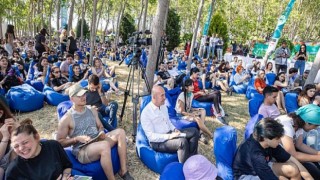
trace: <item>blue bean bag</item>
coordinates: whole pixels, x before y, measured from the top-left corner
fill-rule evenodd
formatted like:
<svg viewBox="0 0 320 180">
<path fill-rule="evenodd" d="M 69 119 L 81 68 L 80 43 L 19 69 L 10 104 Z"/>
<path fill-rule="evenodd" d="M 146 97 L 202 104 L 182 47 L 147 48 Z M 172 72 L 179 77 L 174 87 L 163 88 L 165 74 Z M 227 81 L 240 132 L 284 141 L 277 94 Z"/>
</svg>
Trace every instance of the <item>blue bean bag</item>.
<svg viewBox="0 0 320 180">
<path fill-rule="evenodd" d="M 148 168 L 157 173 L 161 174 L 166 166 L 167 165 L 172 162 L 178 162 L 178 158 L 177 153 L 172 153 L 174 154 L 169 153 L 155 152 L 150 146 L 148 140 L 142 127 L 140 123 L 139 124 L 137 129 L 136 142 L 136 148 L 137 154 L 140 159 Z"/>
<path fill-rule="evenodd" d="M 230 126 L 223 126 L 218 128 L 217 128 L 215 132 L 214 133 L 214 148 L 213 152 L 216 158 L 216 163 L 218 171 L 218 176 L 219 176 L 224 180 L 233 180 L 233 176 L 232 165 L 237 146 L 236 147 L 237 139 L 237 134 L 236 129 Z"/>
<path fill-rule="evenodd" d="M 25 112 L 29 112 L 37 110 L 42 108 L 43 107 L 44 99 L 44 95 L 40 92 L 35 89 L 31 86 L 27 84 L 22 84 L 22 85 L 11 87 L 11 89 L 7 92 L 6 97 L 6 98 L 9 103 L 11 109 L 16 111 Z"/>
<path fill-rule="evenodd" d="M 252 117 L 251 118 L 247 124 L 245 128 L 244 138 L 247 139 L 248 139 L 253 132 L 255 124 L 263 118 L 263 115 L 259 114 L 257 114 Z"/>
<path fill-rule="evenodd" d="M 45 86 L 43 92 L 45 96 L 45 101 L 50 105 L 56 106 L 60 103 L 64 101 L 68 101 L 69 99 L 69 95 L 65 94 L 62 94 L 55 91 L 50 87 L 46 85 Z"/>
<path fill-rule="evenodd" d="M 183 164 L 178 162 L 173 162 L 169 164 L 165 167 L 165 168 L 160 176 L 160 180 L 185 180 L 185 178 L 183 172 Z"/>
<path fill-rule="evenodd" d="M 36 80 L 32 80 L 30 81 L 26 81 L 26 83 L 30 85 L 37 90 L 41 92 L 42 92 L 44 88 L 44 84 L 40 81 Z"/>
<path fill-rule="evenodd" d="M 276 74 L 274 73 L 267 73 L 266 76 L 266 84 L 270 86 L 272 86 L 274 83 L 276 79 Z"/>
<path fill-rule="evenodd" d="M 81 88 L 82 87 L 84 88 L 88 86 L 88 80 L 84 80 L 80 81 Z"/>
<path fill-rule="evenodd" d="M 256 115 L 257 114 L 258 114 L 259 107 L 260 107 L 263 102 L 264 98 L 262 95 L 258 94 L 256 95 L 251 99 L 250 99 L 248 104 L 249 108 L 247 109 L 249 109 L 249 113 L 250 117 L 252 117 Z"/>
<path fill-rule="evenodd" d="M 288 113 L 289 113 L 293 112 L 299 108 L 298 101 L 298 94 L 296 93 L 287 93 L 285 96 L 285 104 L 287 112 Z"/>
<path fill-rule="evenodd" d="M 65 148 L 65 150 L 68 157 L 72 164 L 72 175 L 83 175 L 90 176 L 94 179 L 98 179 L 96 180 L 102 179 L 106 179 L 106 176 L 103 170 L 99 160 L 91 163 L 85 164 L 81 164 L 75 157 L 72 153 L 72 151 L 71 147 Z M 115 174 L 119 171 L 120 167 L 120 159 L 119 159 L 117 146 L 115 146 L 111 149 L 111 153 L 113 169 L 114 174 Z"/>
<path fill-rule="evenodd" d="M 177 66 L 178 70 L 186 70 L 187 65 L 187 61 L 185 61 L 179 60 L 178 63 L 178 68 Z"/>
<path fill-rule="evenodd" d="M 246 98 L 249 100 L 253 98 L 256 94 L 260 94 L 258 92 L 254 87 L 255 86 L 248 86 L 246 92 Z"/>
<path fill-rule="evenodd" d="M 100 161 L 96 161 L 91 163 L 85 164 L 81 164 L 73 155 L 71 151 L 71 150 L 70 146 L 69 148 L 65 148 L 65 150 L 73 166 L 72 171 L 72 175 L 81 175 L 92 176 L 94 180 L 95 179 L 106 179 L 106 177 L 100 163 Z M 114 146 L 111 150 L 111 154 L 114 174 L 116 174 L 120 169 L 120 160 L 118 154 L 117 146 Z M 58 116 L 58 120 L 60 120 L 67 111 L 67 110 L 71 108 L 73 102 L 69 101 L 64 101 L 58 105 L 57 110 Z"/>
<path fill-rule="evenodd" d="M 212 105 L 212 103 L 208 102 L 201 102 L 194 99 L 192 102 L 192 107 L 195 108 L 204 108 L 206 111 L 206 116 L 213 116 L 212 109 L 211 111 Z"/>
</svg>

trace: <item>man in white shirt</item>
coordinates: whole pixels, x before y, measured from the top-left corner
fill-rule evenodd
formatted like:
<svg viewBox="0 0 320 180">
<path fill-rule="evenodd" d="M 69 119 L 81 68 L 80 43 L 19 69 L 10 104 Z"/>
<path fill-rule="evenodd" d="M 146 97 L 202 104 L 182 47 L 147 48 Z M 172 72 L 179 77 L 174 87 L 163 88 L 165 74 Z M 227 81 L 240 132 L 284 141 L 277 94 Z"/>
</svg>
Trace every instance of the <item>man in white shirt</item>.
<svg viewBox="0 0 320 180">
<path fill-rule="evenodd" d="M 275 104 L 278 94 L 279 90 L 276 88 L 272 86 L 268 86 L 264 88 L 263 93 L 264 97 L 264 101 L 262 105 L 260 107 L 258 111 L 258 114 L 260 114 L 264 116 L 264 118 L 270 117 L 271 118 L 278 118 L 276 117 L 280 116 L 280 112 L 276 105 Z"/>
<path fill-rule="evenodd" d="M 184 163 L 190 156 L 197 154 L 199 134 L 198 128 L 187 128 L 180 131 L 175 128 L 169 119 L 168 110 L 165 104 L 165 91 L 161 86 L 155 85 L 152 90 L 152 100 L 143 110 L 141 114 L 141 124 L 144 131 L 148 139 L 150 145 L 153 150 L 160 152 L 172 153 L 177 152 L 178 154 L 178 158 L 180 163 Z"/>
</svg>

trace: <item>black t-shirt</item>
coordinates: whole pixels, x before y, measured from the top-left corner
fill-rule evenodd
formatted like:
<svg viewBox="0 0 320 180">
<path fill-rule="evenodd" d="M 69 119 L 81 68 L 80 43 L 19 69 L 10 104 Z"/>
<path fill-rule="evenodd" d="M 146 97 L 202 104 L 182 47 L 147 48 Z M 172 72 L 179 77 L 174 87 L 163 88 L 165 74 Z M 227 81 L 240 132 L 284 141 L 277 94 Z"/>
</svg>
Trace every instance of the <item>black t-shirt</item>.
<svg viewBox="0 0 320 180">
<path fill-rule="evenodd" d="M 92 91 L 88 90 L 86 94 L 86 103 L 87 105 L 96 106 L 98 108 L 100 108 L 102 105 L 103 104 L 100 96 L 98 92 L 99 91 Z M 102 93 L 104 93 L 103 90 L 102 88 Z"/>
<path fill-rule="evenodd" d="M 233 163 L 233 171 L 235 179 L 238 179 L 242 175 L 249 175 L 258 176 L 262 180 L 276 180 L 278 179 L 271 169 L 268 165 L 272 158 L 275 158 L 279 162 L 284 162 L 288 161 L 291 156 L 279 145 L 275 148 L 271 148 L 263 149 L 258 141 L 255 140 L 252 135 L 246 141 L 239 146 Z"/>
<path fill-rule="evenodd" d="M 38 34 L 38 36 L 37 34 L 35 38 L 36 40 L 35 47 L 38 48 L 44 48 L 43 44 L 40 43 L 44 43 L 46 40 L 44 35 L 40 34 Z"/>
<path fill-rule="evenodd" d="M 52 79 L 51 83 L 51 87 L 58 87 L 68 82 L 68 81 L 69 80 L 64 77 L 59 77 L 61 78 L 56 78 Z M 62 90 L 60 91 L 59 92 L 59 93 L 63 91 Z"/>
<path fill-rule="evenodd" d="M 71 82 L 79 82 L 84 76 L 84 74 L 82 73 L 80 73 L 79 76 L 77 76 L 74 74 L 71 79 Z"/>
<path fill-rule="evenodd" d="M 52 140 L 48 140 L 41 143 L 41 150 L 39 155 L 33 158 L 29 159 L 23 159 L 22 157 L 18 157 L 10 163 L 6 171 L 6 180 L 26 180 L 24 179 L 33 180 L 51 180 L 49 179 L 55 180 L 61 175 L 66 168 L 72 168 L 72 165 L 65 152 L 62 146 L 56 141 Z"/>
<path fill-rule="evenodd" d="M 69 36 L 68 39 L 70 41 L 69 50 L 77 50 L 77 47 L 76 40 L 73 36 Z"/>
<path fill-rule="evenodd" d="M 159 75 L 161 79 L 164 80 L 171 78 L 170 77 L 170 75 L 168 71 L 160 71 L 157 73 L 158 77 Z"/>
</svg>

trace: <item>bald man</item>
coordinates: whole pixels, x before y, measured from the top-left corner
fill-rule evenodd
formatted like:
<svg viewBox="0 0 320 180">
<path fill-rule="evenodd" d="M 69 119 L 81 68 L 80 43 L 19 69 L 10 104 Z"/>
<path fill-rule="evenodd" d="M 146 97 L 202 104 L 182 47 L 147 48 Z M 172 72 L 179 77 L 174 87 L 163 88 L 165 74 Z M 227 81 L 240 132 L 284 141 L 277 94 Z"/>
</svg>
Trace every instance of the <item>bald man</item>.
<svg viewBox="0 0 320 180">
<path fill-rule="evenodd" d="M 157 85 L 152 88 L 152 100 L 143 110 L 141 114 L 141 124 L 144 131 L 149 141 L 150 147 L 156 151 L 161 152 L 172 153 L 177 152 L 178 156 L 179 162 L 183 163 L 191 156 L 197 154 L 199 134 L 198 128 L 187 128 L 180 131 L 175 128 L 169 119 L 168 110 L 164 104 L 166 98 L 164 89 L 160 86 Z"/>
</svg>

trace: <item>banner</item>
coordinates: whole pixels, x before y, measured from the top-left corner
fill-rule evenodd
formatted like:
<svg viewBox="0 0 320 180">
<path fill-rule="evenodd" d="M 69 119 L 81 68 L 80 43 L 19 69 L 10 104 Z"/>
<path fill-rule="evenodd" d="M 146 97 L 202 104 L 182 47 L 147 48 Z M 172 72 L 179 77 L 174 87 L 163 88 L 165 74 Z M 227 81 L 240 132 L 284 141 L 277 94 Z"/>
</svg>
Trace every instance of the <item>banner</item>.
<svg viewBox="0 0 320 180">
<path fill-rule="evenodd" d="M 212 3 L 211 3 L 208 10 L 208 14 L 207 19 L 204 25 L 203 34 L 203 36 L 207 36 L 208 34 L 208 32 L 211 20 L 213 7 L 212 8 Z"/>
<path fill-rule="evenodd" d="M 256 56 L 254 57 L 264 57 L 266 54 L 268 48 L 268 44 L 258 43 L 257 42 L 254 46 L 253 51 L 252 49 L 252 54 Z M 308 62 L 314 62 L 315 58 L 317 53 L 320 48 L 320 44 L 316 45 L 308 44 L 308 43 L 306 44 L 307 48 Z M 299 52 L 300 48 L 300 44 L 298 44 L 293 47 L 295 48 L 291 50 L 291 55 L 290 59 L 293 59 L 296 53 Z M 271 54 L 271 58 L 273 58 L 273 54 Z"/>
<path fill-rule="evenodd" d="M 264 60 L 267 60 L 269 55 L 271 55 L 270 53 L 274 51 L 277 45 L 278 41 L 281 36 L 283 28 L 293 8 L 295 1 L 296 0 L 290 0 L 290 1 L 285 10 L 280 17 L 279 16 L 278 22 L 272 37 L 269 43 L 269 45 L 265 55 Z"/>
</svg>

